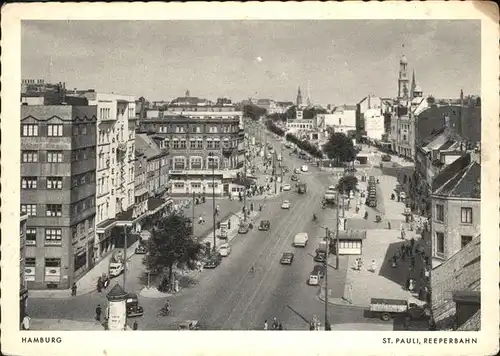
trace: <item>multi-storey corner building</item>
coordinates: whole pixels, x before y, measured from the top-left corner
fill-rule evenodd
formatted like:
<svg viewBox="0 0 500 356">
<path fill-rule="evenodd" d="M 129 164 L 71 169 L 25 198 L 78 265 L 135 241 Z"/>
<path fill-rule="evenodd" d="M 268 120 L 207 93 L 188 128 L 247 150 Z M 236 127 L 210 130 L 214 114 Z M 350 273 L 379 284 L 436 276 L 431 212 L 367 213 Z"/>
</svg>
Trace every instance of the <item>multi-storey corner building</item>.
<svg viewBox="0 0 500 356">
<path fill-rule="evenodd" d="M 21 211 L 29 216 L 26 228 L 25 278 L 30 289 L 67 288 L 94 265 L 94 236 L 96 193 L 96 120 L 97 106 L 43 105 L 21 105 Z"/>
<path fill-rule="evenodd" d="M 156 138 L 161 140 L 160 148 L 169 150 L 169 161 L 168 159 L 170 194 L 177 195 L 212 193 L 212 181 L 214 177 L 215 195 L 229 194 L 231 180 L 236 177 L 237 170 L 243 167 L 245 154 L 242 112 L 236 111 L 234 106 L 230 104 L 220 105 L 185 105 L 177 104 L 169 107 L 168 111 L 160 112 L 157 118 L 143 119 L 140 124 L 140 132 L 154 133 Z"/>
<path fill-rule="evenodd" d="M 481 170 L 479 152 L 474 152 L 461 157 L 446 167 L 433 179 L 432 186 L 433 193 L 431 197 L 432 211 L 431 231 L 432 235 L 432 262 L 433 268 L 447 260 L 465 246 L 476 236 L 480 234 L 481 193 L 480 188 Z"/>
<path fill-rule="evenodd" d="M 149 197 L 154 197 L 159 196 L 165 192 L 167 188 L 169 167 L 168 166 L 168 149 L 161 149 L 159 145 L 152 136 L 144 133 L 138 133 L 136 136 L 136 150 L 140 155 L 141 159 L 143 159 L 146 165 L 146 170 L 147 174 L 146 179 L 146 189 Z"/>
<path fill-rule="evenodd" d="M 26 272 L 26 266 L 25 262 L 26 256 L 26 226 L 28 217 L 26 213 L 21 213 L 20 218 L 20 287 L 19 294 L 20 298 L 19 302 L 20 317 L 19 322 L 21 323 L 23 319 L 26 314 L 28 295 L 28 290 L 26 278 L 25 276 Z"/>
</svg>

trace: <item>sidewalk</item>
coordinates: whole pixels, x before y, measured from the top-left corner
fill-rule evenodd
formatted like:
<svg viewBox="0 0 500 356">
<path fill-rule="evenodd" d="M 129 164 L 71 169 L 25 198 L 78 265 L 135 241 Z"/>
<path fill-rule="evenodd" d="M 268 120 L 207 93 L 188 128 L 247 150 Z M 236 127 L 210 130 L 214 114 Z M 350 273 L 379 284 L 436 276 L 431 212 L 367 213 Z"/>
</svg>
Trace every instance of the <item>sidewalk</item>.
<svg viewBox="0 0 500 356">
<path fill-rule="evenodd" d="M 97 282 L 98 278 L 104 273 L 108 274 L 109 265 L 109 261 L 113 253 L 111 253 L 104 258 L 97 264 L 86 274 L 76 282 L 77 286 L 77 296 L 84 295 L 96 290 Z M 29 298 L 60 298 L 64 299 L 68 298 L 72 298 L 71 293 L 71 289 L 66 289 L 64 290 L 29 290 Z M 135 254 L 135 250 L 138 245 L 139 241 L 137 241 L 127 249 L 127 261 Z"/>
<path fill-rule="evenodd" d="M 390 267 L 390 260 L 397 248 L 401 246 L 403 242 L 400 238 L 400 232 L 397 230 L 367 230 L 367 237 L 363 243 L 363 254 L 361 257 L 364 263 L 362 268 L 359 272 L 353 268 L 355 261 L 359 256 L 353 255 L 348 257 L 348 267 L 342 297 L 334 293 L 329 293 L 329 302 L 333 304 L 350 305 L 365 308 L 369 306 L 371 298 L 388 298 L 409 300 L 416 303 L 421 304 L 411 293 L 403 288 L 407 279 L 410 274 L 408 266 L 408 259 L 405 261 L 398 261 L 398 265 L 395 269 Z M 417 239 L 415 232 L 407 232 L 406 237 L 409 241 L 413 236 Z M 324 301 L 324 288 L 321 287 L 319 298 Z M 375 260 L 375 272 L 370 272 L 372 260 Z M 418 261 L 413 271 L 419 271 Z M 419 286 L 417 283 L 417 291 Z"/>
<path fill-rule="evenodd" d="M 39 331 L 49 331 L 47 330 L 56 331 L 105 331 L 104 327 L 97 321 L 78 321 L 63 319 L 31 319 L 30 326 L 30 331 L 38 330 Z"/>
</svg>

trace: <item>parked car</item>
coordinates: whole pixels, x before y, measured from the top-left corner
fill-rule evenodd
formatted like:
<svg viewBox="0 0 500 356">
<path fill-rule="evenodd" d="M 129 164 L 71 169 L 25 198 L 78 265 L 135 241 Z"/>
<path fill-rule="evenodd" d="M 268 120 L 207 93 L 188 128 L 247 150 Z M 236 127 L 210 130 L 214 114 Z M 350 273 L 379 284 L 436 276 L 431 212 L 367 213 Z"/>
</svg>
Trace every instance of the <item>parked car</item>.
<svg viewBox="0 0 500 356">
<path fill-rule="evenodd" d="M 296 175 L 292 175 L 291 177 L 291 181 L 298 181 L 298 177 Z"/>
<path fill-rule="evenodd" d="M 284 252 L 280 260 L 280 264 L 284 265 L 288 265 L 292 264 L 294 256 L 294 254 L 290 252 Z"/>
<path fill-rule="evenodd" d="M 248 233 L 250 229 L 249 224 L 245 224 L 243 223 L 239 225 L 238 232 L 240 234 L 246 234 Z"/>
<path fill-rule="evenodd" d="M 291 204 L 290 201 L 286 200 L 285 199 L 282 203 L 281 208 L 284 209 L 289 209 L 291 208 Z"/>
<path fill-rule="evenodd" d="M 268 220 L 263 220 L 260 222 L 259 229 L 261 231 L 268 231 L 270 228 L 270 221 Z"/>
<path fill-rule="evenodd" d="M 303 172 L 307 172 L 308 170 L 308 166 L 306 165 L 302 165 L 301 168 L 302 173 Z"/>
<path fill-rule="evenodd" d="M 226 244 L 222 244 L 219 248 L 219 253 L 220 253 L 222 257 L 227 257 L 231 252 L 231 248 L 228 243 L 224 243 Z"/>
<path fill-rule="evenodd" d="M 300 174 L 301 172 L 299 168 L 295 168 L 294 171 L 295 174 Z"/>
<path fill-rule="evenodd" d="M 214 253 L 210 255 L 207 261 L 204 266 L 204 268 L 211 269 L 216 268 L 221 263 L 222 259 L 222 257 L 220 253 Z"/>
<path fill-rule="evenodd" d="M 390 162 L 392 158 L 390 155 L 386 154 L 382 156 L 381 159 L 384 162 Z"/>
<path fill-rule="evenodd" d="M 325 267 L 322 265 L 315 265 L 313 270 L 310 274 L 308 281 L 308 284 L 311 285 L 319 285 L 320 280 L 323 278 L 325 270 Z"/>
<path fill-rule="evenodd" d="M 289 184 L 284 184 L 282 187 L 283 191 L 290 191 L 291 189 L 291 185 Z"/>
<path fill-rule="evenodd" d="M 326 253 L 323 251 L 317 251 L 316 254 L 315 258 L 314 256 L 314 261 L 317 262 L 324 263 L 326 260 Z"/>
<path fill-rule="evenodd" d="M 146 246 L 142 244 L 139 244 L 137 248 L 135 250 L 135 254 L 140 255 L 146 254 L 147 253 Z"/>
</svg>

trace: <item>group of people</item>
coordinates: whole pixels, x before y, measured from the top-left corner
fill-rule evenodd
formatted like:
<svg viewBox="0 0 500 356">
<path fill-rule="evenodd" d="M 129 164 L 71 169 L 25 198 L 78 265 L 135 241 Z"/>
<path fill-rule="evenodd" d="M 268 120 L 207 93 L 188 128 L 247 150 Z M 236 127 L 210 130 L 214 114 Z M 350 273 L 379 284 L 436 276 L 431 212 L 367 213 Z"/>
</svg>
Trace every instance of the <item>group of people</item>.
<svg viewBox="0 0 500 356">
<path fill-rule="evenodd" d="M 266 320 L 265 319 L 264 326 L 264 330 L 283 330 L 283 326 L 282 322 L 279 322 L 275 316 L 273 319 L 272 325 L 272 329 L 269 329 L 268 321 Z"/>
</svg>

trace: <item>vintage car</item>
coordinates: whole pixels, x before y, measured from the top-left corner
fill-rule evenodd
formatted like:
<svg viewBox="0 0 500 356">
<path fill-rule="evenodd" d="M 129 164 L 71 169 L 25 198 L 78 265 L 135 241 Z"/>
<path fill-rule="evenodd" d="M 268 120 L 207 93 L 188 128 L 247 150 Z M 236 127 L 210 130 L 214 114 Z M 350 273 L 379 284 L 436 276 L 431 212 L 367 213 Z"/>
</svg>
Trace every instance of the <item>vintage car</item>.
<svg viewBox="0 0 500 356">
<path fill-rule="evenodd" d="M 390 155 L 385 154 L 385 156 L 384 154 L 381 158 L 381 160 L 384 162 L 390 162 L 392 158 Z"/>
<path fill-rule="evenodd" d="M 214 253 L 210 255 L 204 266 L 204 268 L 211 269 L 216 268 L 221 263 L 222 259 L 222 257 L 220 253 Z"/>
<path fill-rule="evenodd" d="M 291 204 L 290 201 L 286 200 L 285 199 L 282 203 L 281 208 L 284 209 L 289 209 L 291 208 Z"/>
<path fill-rule="evenodd" d="M 178 330 L 182 331 L 199 330 L 201 329 L 200 324 L 198 320 L 187 320 L 178 324 Z"/>
<path fill-rule="evenodd" d="M 290 191 L 291 189 L 291 185 L 289 184 L 283 184 L 282 188 L 284 192 L 285 191 Z"/>
<path fill-rule="evenodd" d="M 298 177 L 296 175 L 292 175 L 290 179 L 292 180 L 290 181 L 298 181 Z"/>
<path fill-rule="evenodd" d="M 268 220 L 263 220 L 260 222 L 259 229 L 261 231 L 268 231 L 270 228 L 270 221 Z"/>
<path fill-rule="evenodd" d="M 315 258 L 314 256 L 314 261 L 317 262 L 324 263 L 326 260 L 326 252 L 322 251 L 317 251 L 316 254 Z"/>
<path fill-rule="evenodd" d="M 135 294 L 127 294 L 126 301 L 127 317 L 139 317 L 143 315 L 144 313 L 143 307 L 140 306 L 138 300 L 138 296 Z"/>
<path fill-rule="evenodd" d="M 247 234 L 249 232 L 250 228 L 249 224 L 243 223 L 239 225 L 238 232 L 240 234 Z"/>
<path fill-rule="evenodd" d="M 284 252 L 280 260 L 280 264 L 284 265 L 288 265 L 292 264 L 294 256 L 294 254 L 290 252 Z"/>
<path fill-rule="evenodd" d="M 135 254 L 140 255 L 145 254 L 147 253 L 146 246 L 143 244 L 139 244 L 135 250 Z"/>
</svg>

